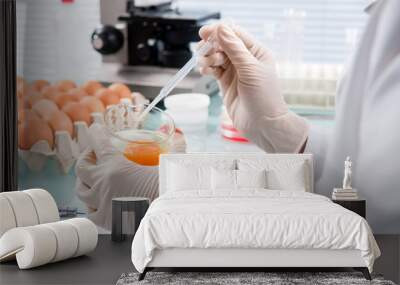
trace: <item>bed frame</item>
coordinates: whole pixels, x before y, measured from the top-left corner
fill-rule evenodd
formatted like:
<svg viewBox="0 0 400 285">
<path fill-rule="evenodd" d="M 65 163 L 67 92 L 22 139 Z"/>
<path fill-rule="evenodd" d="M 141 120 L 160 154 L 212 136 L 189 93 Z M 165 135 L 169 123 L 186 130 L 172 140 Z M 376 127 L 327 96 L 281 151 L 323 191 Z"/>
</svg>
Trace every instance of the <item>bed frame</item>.
<svg viewBox="0 0 400 285">
<path fill-rule="evenodd" d="M 219 271 L 221 268 L 224 271 L 271 271 L 271 269 L 276 269 L 288 271 L 302 269 L 309 269 L 314 272 L 317 267 L 319 271 L 329 270 L 341 268 L 352 268 L 362 272 L 367 281 L 372 279 L 359 250 L 340 250 L 318 249 L 280 249 L 216 248 L 205 249 L 189 248 L 171 248 L 169 249 L 156 250 L 152 260 L 145 269 L 139 276 L 139 280 L 143 280 L 147 272 L 156 269 L 178 269 L 196 271 Z M 175 161 L 184 159 L 191 161 L 208 159 L 210 163 L 219 159 L 264 158 L 272 157 L 275 158 L 304 160 L 307 165 L 309 170 L 307 180 L 309 182 L 305 189 L 309 192 L 313 192 L 313 163 L 311 154 L 274 154 L 252 153 L 200 153 L 198 154 L 174 154 L 162 155 L 160 159 L 160 195 L 166 192 L 165 188 L 167 180 L 167 166 L 170 161 Z"/>
<path fill-rule="evenodd" d="M 153 259 L 139 276 L 139 280 L 143 280 L 147 272 L 156 269 L 171 270 L 172 268 L 185 270 L 198 271 L 217 271 L 222 269 L 224 271 L 269 271 L 273 269 L 288 271 L 301 269 L 307 271 L 313 271 L 318 268 L 318 271 L 352 268 L 357 271 L 361 271 L 367 280 L 372 279 L 359 250 L 291 249 L 239 249 L 235 248 L 219 249 L 196 249 L 170 248 L 172 249 L 156 250 L 154 253 Z"/>
</svg>

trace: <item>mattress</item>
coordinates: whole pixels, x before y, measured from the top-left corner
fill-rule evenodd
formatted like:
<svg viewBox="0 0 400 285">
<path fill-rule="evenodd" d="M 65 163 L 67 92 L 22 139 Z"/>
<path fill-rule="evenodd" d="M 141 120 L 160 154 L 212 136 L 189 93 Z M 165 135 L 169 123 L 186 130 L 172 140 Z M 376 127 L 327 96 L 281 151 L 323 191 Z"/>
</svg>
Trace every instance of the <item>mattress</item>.
<svg viewBox="0 0 400 285">
<path fill-rule="evenodd" d="M 212 196 L 199 196 L 198 191 L 186 191 L 166 193 L 154 201 L 143 219 L 134 238 L 132 245 L 132 261 L 136 269 L 141 273 L 152 260 L 156 250 L 177 248 L 182 249 L 220 249 L 224 248 L 239 249 L 321 249 L 344 250 L 359 250 L 366 266 L 372 271 L 374 260 L 379 256 L 380 252 L 369 226 L 365 219 L 354 213 L 334 203 L 326 197 L 320 195 L 304 192 L 255 189 L 247 189 L 230 195 Z"/>
</svg>

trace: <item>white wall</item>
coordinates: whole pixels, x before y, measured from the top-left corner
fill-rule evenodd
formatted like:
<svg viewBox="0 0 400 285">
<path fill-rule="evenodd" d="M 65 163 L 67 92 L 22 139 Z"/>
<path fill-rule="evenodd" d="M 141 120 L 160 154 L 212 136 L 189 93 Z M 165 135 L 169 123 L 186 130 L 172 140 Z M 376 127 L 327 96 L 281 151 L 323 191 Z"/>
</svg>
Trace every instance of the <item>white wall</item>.
<svg viewBox="0 0 400 285">
<path fill-rule="evenodd" d="M 69 79 L 81 82 L 94 76 L 96 69 L 100 67 L 101 57 L 92 48 L 90 44 L 90 37 L 93 29 L 100 24 L 99 4 L 98 0 L 76 0 L 70 4 L 66 4 L 59 0 L 17 0 L 17 29 L 18 33 L 17 40 L 18 49 L 17 51 L 18 73 L 23 75 L 29 80 L 42 78 L 49 80 Z"/>
</svg>

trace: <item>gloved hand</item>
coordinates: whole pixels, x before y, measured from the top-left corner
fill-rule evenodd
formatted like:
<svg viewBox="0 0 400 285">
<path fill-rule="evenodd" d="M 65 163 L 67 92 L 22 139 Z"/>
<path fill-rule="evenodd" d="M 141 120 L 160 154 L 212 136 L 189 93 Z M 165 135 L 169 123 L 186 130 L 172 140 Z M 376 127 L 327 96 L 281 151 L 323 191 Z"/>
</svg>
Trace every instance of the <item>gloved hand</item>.
<svg viewBox="0 0 400 285">
<path fill-rule="evenodd" d="M 270 52 L 265 49 L 249 35 L 237 26 L 220 23 L 202 27 L 199 34 L 205 42 L 211 35 L 217 48 L 213 48 L 206 56 L 199 59 L 200 72 L 203 74 L 212 75 L 217 78 L 223 95 L 224 103 L 235 127 L 256 144 L 267 152 L 281 152 L 296 153 L 301 150 L 308 136 L 308 125 L 306 121 L 289 110 L 282 96 L 277 77 L 274 60 Z"/>
<path fill-rule="evenodd" d="M 97 124 L 93 124 L 89 129 L 90 146 L 79 158 L 76 165 L 75 170 L 77 178 L 76 187 L 77 196 L 89 207 L 89 213 L 88 217 L 96 224 L 107 229 L 111 229 L 112 215 L 111 200 L 115 197 L 129 196 L 148 197 L 151 201 L 158 197 L 158 166 L 143 166 L 130 161 L 123 156 L 123 154 L 117 152 L 111 143 L 104 126 Z M 185 152 L 185 142 L 182 134 L 178 131 L 174 138 L 173 152 Z"/>
</svg>

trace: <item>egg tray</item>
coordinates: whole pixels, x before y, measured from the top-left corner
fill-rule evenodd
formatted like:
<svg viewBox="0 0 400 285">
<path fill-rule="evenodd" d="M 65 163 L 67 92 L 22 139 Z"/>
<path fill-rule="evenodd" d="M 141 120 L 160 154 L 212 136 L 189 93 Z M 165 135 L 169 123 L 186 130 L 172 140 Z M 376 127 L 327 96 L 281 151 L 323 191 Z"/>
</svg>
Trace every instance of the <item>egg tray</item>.
<svg viewBox="0 0 400 285">
<path fill-rule="evenodd" d="M 26 164 L 31 171 L 35 171 L 37 172 L 42 170 L 48 158 L 56 158 L 59 163 L 62 173 L 67 174 L 82 151 L 88 147 L 89 143 L 89 136 L 87 123 L 83 121 L 74 122 L 74 140 L 68 131 L 56 131 L 55 134 L 54 149 L 51 148 L 47 140 L 41 140 L 37 142 L 28 150 L 19 149 L 18 152 L 19 156 Z M 92 123 L 97 123 L 104 124 L 103 116 L 102 113 L 91 113 Z"/>
<path fill-rule="evenodd" d="M 54 148 L 52 149 L 47 140 L 41 140 L 37 142 L 28 150 L 18 149 L 18 154 L 22 161 L 24 161 L 29 169 L 34 172 L 40 172 L 44 167 L 48 159 L 56 159 L 59 163 L 61 173 L 66 174 L 68 173 L 81 153 L 89 146 L 89 127 L 85 121 L 76 121 L 74 124 L 74 138 L 66 131 L 56 131 L 55 134 Z M 92 123 L 104 124 L 103 113 L 91 113 Z M 139 97 L 136 93 L 135 104 L 141 104 L 148 103 L 148 100 L 141 95 Z M 121 103 L 127 103 L 132 104 L 132 100 L 126 98 L 121 99 Z"/>
</svg>

